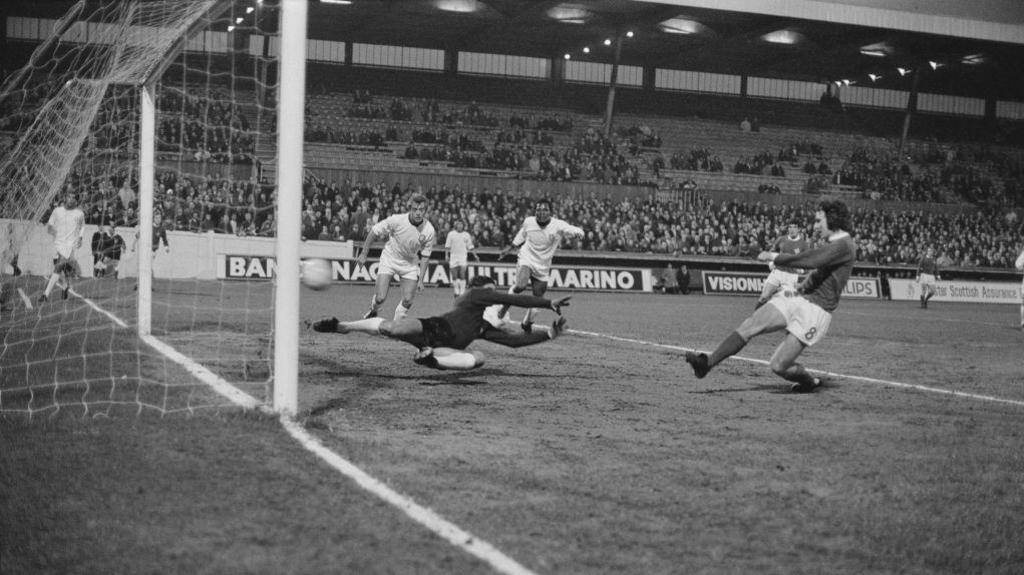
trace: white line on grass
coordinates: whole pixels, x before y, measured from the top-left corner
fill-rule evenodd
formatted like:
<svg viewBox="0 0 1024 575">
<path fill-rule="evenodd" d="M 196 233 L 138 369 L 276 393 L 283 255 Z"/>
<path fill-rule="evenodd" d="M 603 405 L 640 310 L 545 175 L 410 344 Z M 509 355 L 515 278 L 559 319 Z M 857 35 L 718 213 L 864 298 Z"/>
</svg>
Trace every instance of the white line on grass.
<svg viewBox="0 0 1024 575">
<path fill-rule="evenodd" d="M 78 293 L 73 289 L 69 289 L 69 293 L 81 299 L 94 310 L 105 315 L 121 328 L 127 328 L 128 326 L 124 321 L 111 313 L 100 307 L 90 299 L 85 297 Z"/>
<path fill-rule="evenodd" d="M 1024 401 L 956 391 L 916 384 L 911 384 L 862 376 L 836 373 L 813 369 L 807 371 L 828 377 L 838 377 L 908 389 L 914 389 L 927 392 L 936 393 L 984 401 L 1002 403 L 1024 407 Z M 566 331 L 570 333 L 653 347 L 682 351 L 697 351 L 697 349 L 668 344 L 664 344 L 594 332 L 571 329 Z M 732 356 L 729 358 L 768 366 L 769 361 L 741 356 Z"/>
<path fill-rule="evenodd" d="M 287 432 L 306 449 L 319 457 L 332 467 L 372 494 L 398 508 L 409 517 L 455 546 L 490 565 L 500 573 L 508 575 L 534 575 L 534 572 L 507 556 L 491 544 L 460 528 L 432 510 L 393 490 L 349 461 L 326 447 L 291 418 L 281 414 L 279 420 Z M 185 368 L 191 374 L 237 405 L 249 409 L 256 409 L 269 414 L 275 413 L 256 399 L 152 335 L 148 335 L 141 338 L 147 344 Z M 89 300 L 75 294 L 96 310 L 108 316 L 120 326 L 127 327 L 126 323 Z"/>
</svg>

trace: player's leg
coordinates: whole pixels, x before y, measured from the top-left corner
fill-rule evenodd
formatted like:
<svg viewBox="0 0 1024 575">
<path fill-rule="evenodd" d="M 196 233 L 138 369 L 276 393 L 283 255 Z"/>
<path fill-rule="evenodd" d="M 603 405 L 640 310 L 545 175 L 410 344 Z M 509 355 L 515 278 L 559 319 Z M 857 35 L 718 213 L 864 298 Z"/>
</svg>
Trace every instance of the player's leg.
<svg viewBox="0 0 1024 575">
<path fill-rule="evenodd" d="M 518 266 L 516 272 L 516 278 L 514 284 L 509 288 L 508 293 L 513 294 L 519 294 L 526 290 L 527 286 L 529 286 L 532 275 L 532 270 L 527 266 Z M 508 312 L 510 306 L 506 305 L 499 310 L 498 317 L 500 318 L 504 318 Z"/>
<path fill-rule="evenodd" d="M 377 317 L 381 306 L 386 300 L 388 296 L 390 284 L 393 277 L 393 273 L 386 271 L 379 271 L 375 282 L 375 286 L 371 298 L 370 309 L 364 314 L 363 319 L 368 319 Z"/>
<path fill-rule="evenodd" d="M 414 277 L 402 277 L 400 280 L 400 286 L 402 293 L 402 299 L 396 307 L 394 317 L 395 321 L 404 318 L 407 314 L 413 303 L 417 291 L 418 283 L 418 278 Z"/>
<path fill-rule="evenodd" d="M 781 286 L 774 271 L 768 275 L 763 284 L 762 290 L 755 305 L 755 309 L 759 308 L 767 302 Z"/>
<path fill-rule="evenodd" d="M 53 269 L 42 294 L 39 299 L 40 303 L 47 301 L 52 290 L 59 280 L 61 275 L 63 257 L 58 254 L 53 261 Z"/>
<path fill-rule="evenodd" d="M 792 390 L 796 392 L 809 392 L 821 385 L 820 379 L 812 375 L 796 360 L 807 346 L 807 345 L 790 332 L 774 352 L 770 362 L 770 369 L 777 375 L 793 383 Z"/>
<path fill-rule="evenodd" d="M 567 326 L 565 317 L 559 317 L 553 323 L 549 330 L 536 330 L 524 331 L 519 325 L 512 323 L 507 323 L 499 327 L 489 327 L 481 334 L 480 338 L 506 347 L 517 348 L 547 342 L 560 336 Z"/>
<path fill-rule="evenodd" d="M 441 370 L 457 370 L 462 371 L 474 369 L 484 365 L 485 361 L 483 354 L 477 351 L 459 350 L 451 348 L 439 347 L 435 348 L 425 347 L 418 351 L 414 357 L 414 363 Z"/>
<path fill-rule="evenodd" d="M 749 340 L 758 335 L 781 330 L 787 326 L 787 317 L 776 305 L 772 304 L 763 306 L 757 309 L 720 343 L 713 353 L 709 355 L 696 352 L 685 352 L 685 359 L 692 367 L 696 376 L 701 379 L 715 366 L 743 349 Z"/>
<path fill-rule="evenodd" d="M 548 282 L 531 276 L 530 282 L 533 295 L 537 297 L 543 297 L 546 293 L 548 286 Z M 535 308 L 527 308 L 522 325 L 523 330 L 528 332 L 532 330 L 533 323 L 533 317 L 535 313 Z"/>
</svg>

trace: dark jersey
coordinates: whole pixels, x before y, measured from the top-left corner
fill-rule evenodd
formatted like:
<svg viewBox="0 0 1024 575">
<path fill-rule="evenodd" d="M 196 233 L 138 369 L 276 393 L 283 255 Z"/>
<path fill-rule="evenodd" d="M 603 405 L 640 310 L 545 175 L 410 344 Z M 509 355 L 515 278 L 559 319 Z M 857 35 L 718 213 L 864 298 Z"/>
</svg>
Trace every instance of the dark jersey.
<svg viewBox="0 0 1024 575">
<path fill-rule="evenodd" d="M 938 273 L 938 266 L 935 258 L 925 256 L 921 258 L 919 265 L 918 273 L 937 275 Z"/>
<path fill-rule="evenodd" d="M 165 246 L 169 248 L 169 244 L 166 227 L 162 224 L 158 225 L 154 225 L 152 235 L 152 249 L 155 253 L 159 249 L 160 241 L 162 240 Z"/>
<path fill-rule="evenodd" d="M 490 288 L 471 288 L 455 300 L 454 308 L 441 316 L 451 327 L 451 341 L 445 346 L 457 349 L 465 349 L 471 342 L 480 337 L 493 326 L 483 318 L 485 308 L 498 304 L 530 308 L 548 308 L 551 304 L 549 299 L 523 294 L 510 294 Z"/>
<path fill-rule="evenodd" d="M 785 235 L 778 238 L 773 244 L 771 251 L 783 254 L 800 254 L 808 249 L 809 245 L 805 237 L 801 234 L 795 239 Z M 804 270 L 793 266 L 779 266 L 776 261 L 776 268 L 786 272 L 802 274 Z"/>
<path fill-rule="evenodd" d="M 836 309 L 842 292 L 852 271 L 856 253 L 856 244 L 847 232 L 842 232 L 829 238 L 827 244 L 796 254 L 781 254 L 775 258 L 776 265 L 809 268 L 814 268 L 803 284 L 803 295 L 809 301 L 830 312 Z"/>
</svg>

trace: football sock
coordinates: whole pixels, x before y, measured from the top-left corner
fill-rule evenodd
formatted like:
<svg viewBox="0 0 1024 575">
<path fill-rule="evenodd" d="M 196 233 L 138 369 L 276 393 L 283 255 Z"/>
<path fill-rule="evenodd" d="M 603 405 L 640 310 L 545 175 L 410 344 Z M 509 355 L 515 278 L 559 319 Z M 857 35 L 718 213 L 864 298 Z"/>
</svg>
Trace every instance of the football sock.
<svg viewBox="0 0 1024 575">
<path fill-rule="evenodd" d="M 738 333 L 734 331 L 727 337 L 709 357 L 708 361 L 709 367 L 713 367 L 725 359 L 739 352 L 747 344 L 747 340 L 743 339 Z"/>
<path fill-rule="evenodd" d="M 49 295 L 59 279 L 59 274 L 52 274 L 50 277 L 44 290 L 44 295 L 50 296 Z"/>
<path fill-rule="evenodd" d="M 400 302 L 395 310 L 394 316 L 394 320 L 398 320 L 404 318 L 407 314 L 410 308 L 406 306 L 404 302 Z"/>
<path fill-rule="evenodd" d="M 341 327 L 347 331 L 352 331 L 377 335 L 380 334 L 380 326 L 385 320 L 379 317 L 357 320 L 349 322 L 342 322 Z"/>
<path fill-rule="evenodd" d="M 523 323 L 529 324 L 533 323 L 533 319 L 535 308 L 527 308 L 522 324 Z"/>
<path fill-rule="evenodd" d="M 439 366 L 445 369 L 458 370 L 469 370 L 483 365 L 484 361 L 482 357 L 470 352 L 463 351 L 446 348 L 434 348 L 434 356 Z"/>
</svg>

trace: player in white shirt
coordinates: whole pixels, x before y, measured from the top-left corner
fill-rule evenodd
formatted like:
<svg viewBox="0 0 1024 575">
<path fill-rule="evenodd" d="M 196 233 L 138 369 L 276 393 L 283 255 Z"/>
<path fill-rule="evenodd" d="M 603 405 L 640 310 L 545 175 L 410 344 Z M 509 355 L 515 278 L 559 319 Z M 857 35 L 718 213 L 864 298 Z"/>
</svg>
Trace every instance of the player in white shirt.
<svg viewBox="0 0 1024 575">
<path fill-rule="evenodd" d="M 83 244 L 83 239 L 85 220 L 84 212 L 77 207 L 78 203 L 76 197 L 69 193 L 61 204 L 54 208 L 47 222 L 47 231 L 54 239 L 55 254 L 53 271 L 39 300 L 41 302 L 47 301 L 53 288 L 63 276 L 63 283 L 62 299 L 67 299 L 71 284 L 71 279 L 75 272 L 75 258 L 76 250 Z"/>
<path fill-rule="evenodd" d="M 461 220 L 457 220 L 454 225 L 455 229 L 449 231 L 446 237 L 445 248 L 447 252 L 450 276 L 455 298 L 466 291 L 468 263 L 468 254 L 472 253 L 478 263 L 481 259 L 476 252 L 472 236 L 464 229 L 466 224 Z"/>
<path fill-rule="evenodd" d="M 1022 330 L 1024 330 L 1024 280 L 1022 280 L 1021 293 L 1020 318 L 1020 325 Z M 1015 262 L 1016 269 L 1020 270 L 1024 270 L 1024 251 L 1023 249 Z"/>
<path fill-rule="evenodd" d="M 584 234 L 583 229 L 551 216 L 551 202 L 542 198 L 535 203 L 535 215 L 527 217 L 513 240 L 511 245 L 503 249 L 499 256 L 499 261 L 513 249 L 518 248 L 518 258 L 515 284 L 510 288 L 509 293 L 521 293 L 531 286 L 533 295 L 541 298 L 546 293 L 552 261 L 555 253 L 564 238 L 582 238 Z M 533 309 L 528 309 L 522 323 L 523 330 L 530 331 L 533 323 Z M 504 318 L 508 310 L 507 306 L 497 312 L 498 318 Z"/>
<path fill-rule="evenodd" d="M 428 264 L 436 239 L 435 229 L 425 217 L 427 198 L 416 193 L 409 200 L 409 209 L 407 213 L 396 214 L 378 222 L 372 226 L 357 257 L 358 264 L 365 266 L 370 246 L 375 239 L 388 239 L 379 259 L 375 289 L 371 301 L 371 306 L 363 318 L 372 318 L 377 316 L 381 305 L 386 301 L 392 279 L 398 277 L 403 298 L 396 308 L 394 315 L 395 320 L 403 318 L 411 307 L 416 293 L 423 288 Z"/>
</svg>

